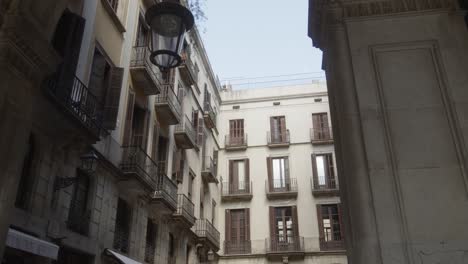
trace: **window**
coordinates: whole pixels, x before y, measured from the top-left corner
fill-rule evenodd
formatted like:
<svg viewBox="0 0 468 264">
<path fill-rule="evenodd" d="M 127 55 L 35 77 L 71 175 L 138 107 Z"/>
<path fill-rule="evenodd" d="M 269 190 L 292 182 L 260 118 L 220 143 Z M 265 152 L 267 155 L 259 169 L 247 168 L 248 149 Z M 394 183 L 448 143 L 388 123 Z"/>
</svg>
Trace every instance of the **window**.
<svg viewBox="0 0 468 264">
<path fill-rule="evenodd" d="M 246 209 L 233 209 L 225 211 L 226 217 L 226 224 L 225 231 L 226 243 L 225 254 L 243 254 L 250 253 L 251 248 L 250 245 L 250 211 L 247 207 Z"/>
<path fill-rule="evenodd" d="M 34 181 L 33 172 L 32 174 L 33 168 L 33 161 L 35 148 L 33 136 L 31 135 L 28 142 L 26 155 L 23 160 L 23 166 L 20 180 L 17 191 L 15 203 L 16 207 L 24 210 L 28 208 L 32 192 Z"/>
<path fill-rule="evenodd" d="M 313 136 L 315 140 L 326 140 L 331 139 L 331 132 L 328 121 L 328 114 L 326 113 L 316 113 L 312 115 L 313 123 Z"/>
<path fill-rule="evenodd" d="M 275 191 L 279 192 L 286 191 L 291 191 L 293 186 L 291 185 L 295 184 L 295 180 L 291 180 L 289 173 L 289 157 L 267 157 L 268 173 L 268 179 L 271 192 Z"/>
<path fill-rule="evenodd" d="M 322 154 L 312 155 L 313 176 L 314 186 L 315 189 L 336 189 L 336 184 L 335 173 L 334 168 L 333 157 L 331 153 L 327 154 Z"/>
<path fill-rule="evenodd" d="M 124 253 L 128 253 L 129 247 L 129 239 L 131 219 L 131 210 L 129 205 L 123 199 L 119 198 L 118 200 L 117 207 L 114 238 L 113 245 L 114 249 Z"/>
<path fill-rule="evenodd" d="M 157 229 L 157 225 L 153 223 L 153 221 L 152 220 L 148 218 L 147 223 L 146 237 L 145 256 L 145 262 L 152 263 L 154 262 L 154 257 L 156 246 Z"/>
<path fill-rule="evenodd" d="M 149 30 L 148 26 L 144 20 L 144 19 L 143 15 L 140 15 L 139 20 L 137 32 L 136 42 L 135 46 L 140 47 L 144 47 L 148 45 L 149 43 Z"/>
<path fill-rule="evenodd" d="M 270 125 L 271 130 L 270 132 L 271 134 L 270 139 L 271 143 L 283 143 L 288 141 L 285 119 L 285 117 L 283 116 L 276 116 L 270 118 Z"/>
<path fill-rule="evenodd" d="M 175 256 L 175 241 L 174 237 L 172 233 L 169 233 L 169 244 L 168 251 L 170 259 L 173 259 Z"/>
<path fill-rule="evenodd" d="M 215 201 L 216 200 L 212 200 L 212 207 L 211 222 L 214 226 L 215 225 L 216 215 L 216 205 L 217 205 Z"/>
<path fill-rule="evenodd" d="M 344 248 L 344 236 L 341 218 L 341 209 L 339 204 L 329 204 L 327 205 L 317 205 L 317 212 L 319 224 L 320 241 L 320 245 L 322 250 Z"/>
<path fill-rule="evenodd" d="M 236 120 L 230 120 L 229 123 L 230 128 L 229 129 L 229 144 L 232 145 L 240 145 L 244 143 L 244 120 L 242 119 L 238 119 Z"/>
<path fill-rule="evenodd" d="M 190 168 L 190 170 L 188 182 L 188 197 L 191 201 L 192 199 L 193 185 L 193 181 L 195 177 L 195 176 L 192 171 Z"/>
<path fill-rule="evenodd" d="M 249 171 L 249 159 L 243 159 L 239 160 L 229 160 L 229 193 L 232 194 L 250 192 L 249 187 L 250 180 Z"/>
<path fill-rule="evenodd" d="M 297 209 L 296 205 L 291 207 L 270 207 L 270 221 L 271 243 L 271 249 L 276 250 L 280 249 L 282 247 L 287 246 L 289 249 L 289 245 L 295 245 L 299 246 L 298 240 L 299 236 L 298 231 L 298 224 Z"/>
<path fill-rule="evenodd" d="M 77 180 L 74 185 L 74 189 L 72 199 L 70 205 L 68 218 L 67 225 L 69 229 L 81 234 L 86 235 L 88 234 L 89 223 L 90 217 L 90 210 L 88 210 L 88 198 L 90 183 L 89 176 L 85 173 L 77 169 Z"/>
</svg>

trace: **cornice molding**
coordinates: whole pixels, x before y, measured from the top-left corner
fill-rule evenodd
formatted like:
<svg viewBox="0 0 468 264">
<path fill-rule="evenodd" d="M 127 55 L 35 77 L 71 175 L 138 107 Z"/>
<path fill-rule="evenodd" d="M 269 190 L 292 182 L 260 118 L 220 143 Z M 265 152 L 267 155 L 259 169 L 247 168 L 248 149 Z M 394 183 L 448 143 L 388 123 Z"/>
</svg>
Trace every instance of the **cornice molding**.
<svg viewBox="0 0 468 264">
<path fill-rule="evenodd" d="M 286 100 L 305 98 L 315 97 L 328 96 L 328 92 L 319 92 L 317 93 L 306 93 L 290 95 L 276 96 L 263 97 L 255 98 L 242 99 L 230 100 L 223 100 L 221 101 L 221 105 L 228 105 L 244 103 L 248 103 L 265 102 L 269 101 Z"/>
</svg>

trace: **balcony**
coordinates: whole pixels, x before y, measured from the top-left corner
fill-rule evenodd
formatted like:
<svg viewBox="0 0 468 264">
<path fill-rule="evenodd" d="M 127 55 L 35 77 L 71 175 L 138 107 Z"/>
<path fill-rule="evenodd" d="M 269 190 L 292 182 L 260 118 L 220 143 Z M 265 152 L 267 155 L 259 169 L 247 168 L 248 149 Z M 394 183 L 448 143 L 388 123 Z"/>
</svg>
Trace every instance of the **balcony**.
<svg viewBox="0 0 468 264">
<path fill-rule="evenodd" d="M 238 201 L 248 201 L 252 199 L 252 189 L 251 191 L 252 183 L 250 182 L 243 182 L 235 183 L 235 184 L 227 182 L 223 182 L 221 186 L 221 197 L 223 202 Z"/>
<path fill-rule="evenodd" d="M 131 180 L 130 186 L 128 182 L 126 182 L 125 185 L 130 188 L 132 187 L 131 183 L 137 182 L 145 189 L 152 193 L 156 188 L 158 181 L 157 175 L 158 170 L 157 165 L 145 151 L 141 147 L 137 146 L 122 146 L 123 157 L 120 166 L 121 172 L 122 170 L 124 176 L 124 180 Z"/>
<path fill-rule="evenodd" d="M 213 158 L 209 156 L 205 156 L 203 160 L 201 174 L 204 180 L 209 183 L 217 183 L 219 182 L 217 178 L 217 169 L 215 164 L 214 163 Z"/>
<path fill-rule="evenodd" d="M 184 226 L 188 228 L 191 228 L 195 223 L 196 219 L 194 215 L 194 205 L 192 202 L 186 195 L 182 194 L 178 194 L 177 209 L 175 213 L 173 215 L 174 220 L 180 223 Z"/>
<path fill-rule="evenodd" d="M 156 71 L 153 65 L 150 60 L 150 56 L 151 52 L 147 46 L 136 46 L 138 47 L 133 47 L 131 60 L 130 63 L 130 70 L 132 78 L 133 84 L 138 87 L 142 89 L 145 95 L 155 95 L 160 93 L 160 88 L 161 84 Z"/>
<path fill-rule="evenodd" d="M 91 217 L 91 212 L 90 210 L 86 210 L 86 211 L 83 215 L 83 213 L 76 210 L 70 209 L 68 219 L 66 224 L 67 224 L 68 229 L 72 230 L 72 231 L 85 236 L 88 236 L 89 232 L 89 228 Z"/>
<path fill-rule="evenodd" d="M 284 179 L 274 179 L 266 181 L 266 188 L 267 198 L 272 199 L 295 198 L 297 197 L 298 191 L 297 184 L 297 180 L 294 178 L 288 178 Z"/>
<path fill-rule="evenodd" d="M 162 123 L 169 125 L 175 125 L 180 123 L 182 116 L 182 109 L 179 100 L 173 90 L 173 84 L 163 84 L 160 94 L 156 95 L 155 102 L 155 109 L 158 116 Z"/>
<path fill-rule="evenodd" d="M 176 184 L 172 180 L 167 177 L 165 173 L 159 173 L 157 180 L 157 184 L 151 202 L 154 211 L 158 211 L 158 213 L 164 213 L 171 214 L 176 211 L 177 205 L 177 193 L 178 189 Z"/>
<path fill-rule="evenodd" d="M 188 85 L 194 85 L 197 90 L 198 91 L 199 91 L 198 84 L 198 71 L 192 61 L 190 57 L 190 52 L 184 51 L 182 54 L 182 63 L 179 67 L 179 71 L 180 75 L 184 82 Z"/>
<path fill-rule="evenodd" d="M 216 114 L 211 105 L 211 104 L 206 102 L 204 105 L 204 110 L 203 115 L 205 124 L 208 129 L 211 129 L 216 127 Z"/>
<path fill-rule="evenodd" d="M 279 133 L 275 133 L 267 132 L 267 137 L 268 147 L 272 148 L 289 147 L 290 143 L 290 134 L 289 130 L 285 130 L 287 131 L 280 131 Z"/>
<path fill-rule="evenodd" d="M 320 178 L 313 177 L 311 180 L 312 189 L 312 193 L 314 197 L 322 197 L 339 196 L 339 188 L 338 184 L 335 179 L 335 178 L 330 179 L 330 178 Z"/>
<path fill-rule="evenodd" d="M 345 250 L 345 241 L 343 240 L 332 240 L 328 241 L 324 238 L 326 237 L 320 237 L 319 241 L 320 245 L 320 250 L 323 251 L 334 251 Z"/>
<path fill-rule="evenodd" d="M 242 136 L 238 136 L 226 135 L 225 138 L 225 150 L 227 151 L 231 150 L 232 151 L 239 150 L 243 150 L 247 149 L 248 144 L 247 143 L 247 134 L 243 134 Z"/>
<path fill-rule="evenodd" d="M 44 83 L 45 90 L 55 103 L 69 116 L 78 124 L 80 124 L 97 141 L 102 131 L 103 112 L 104 106 L 99 101 L 96 96 L 92 94 L 86 86 L 74 75 L 69 75 L 56 73 L 47 79 Z"/>
<path fill-rule="evenodd" d="M 287 257 L 291 259 L 296 258 L 303 258 L 305 254 L 304 245 L 304 238 L 299 236 L 289 236 L 285 238 L 284 237 L 278 238 L 267 238 L 265 242 L 266 246 L 266 254 L 269 259 Z"/>
<path fill-rule="evenodd" d="M 250 240 L 247 240 L 243 241 L 225 241 L 224 244 L 224 254 L 227 255 L 234 255 L 251 254 L 252 250 L 252 245 Z"/>
<path fill-rule="evenodd" d="M 219 251 L 220 245 L 220 234 L 219 232 L 208 220 L 204 219 L 198 219 L 194 227 L 195 233 L 197 236 L 198 242 L 205 244 L 206 244 L 215 252 Z"/>
<path fill-rule="evenodd" d="M 175 128 L 174 134 L 174 138 L 178 148 L 185 149 L 189 149 L 198 148 L 198 146 L 196 142 L 197 138 L 197 135 L 192 123 L 186 115 L 181 124 L 178 124 Z"/>
<path fill-rule="evenodd" d="M 317 129 L 311 128 L 310 131 L 310 135 L 311 143 L 315 145 L 320 145 L 333 144 L 333 135 L 331 127 L 324 127 L 322 128 Z"/>
</svg>

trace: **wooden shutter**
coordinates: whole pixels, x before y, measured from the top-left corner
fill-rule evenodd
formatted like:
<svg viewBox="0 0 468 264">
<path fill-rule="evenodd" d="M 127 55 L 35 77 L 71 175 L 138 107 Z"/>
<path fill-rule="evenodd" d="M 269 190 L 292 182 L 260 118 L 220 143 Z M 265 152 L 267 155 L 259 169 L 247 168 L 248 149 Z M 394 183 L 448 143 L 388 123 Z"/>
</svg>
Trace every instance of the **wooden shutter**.
<svg viewBox="0 0 468 264">
<path fill-rule="evenodd" d="M 325 237 L 324 230 L 323 222 L 322 209 L 322 205 L 316 205 L 317 211 L 317 216 L 319 232 L 319 237 L 320 247 L 322 251 L 324 248 Z"/>
<path fill-rule="evenodd" d="M 332 154 L 327 154 L 326 156 L 325 154 L 326 162 L 326 167 L 327 165 L 326 174 L 326 179 L 327 187 L 330 188 L 335 188 L 335 177 L 333 159 Z"/>
<path fill-rule="evenodd" d="M 122 85 L 124 70 L 123 68 L 115 67 L 111 69 L 111 74 L 109 86 L 107 92 L 104 110 L 104 116 L 103 127 L 110 130 L 114 130 L 116 126 L 117 117 L 118 115 L 120 96 Z"/>
<path fill-rule="evenodd" d="M 276 123 L 275 121 L 275 117 L 270 117 L 270 136 L 271 142 L 275 142 L 275 140 L 277 136 L 276 134 L 277 128 L 275 124 Z"/>
<path fill-rule="evenodd" d="M 320 121 L 320 114 L 314 114 L 312 115 L 313 125 L 313 131 L 314 139 L 317 140 L 321 138 L 321 133 L 320 135 L 321 130 Z"/>
<path fill-rule="evenodd" d="M 204 135 L 204 125 L 203 118 L 199 118 L 198 123 L 198 133 L 197 142 L 199 146 L 201 146 L 203 145 Z"/>
<path fill-rule="evenodd" d="M 247 208 L 243 210 L 245 210 L 245 239 L 246 241 L 250 241 L 250 209 L 248 208 Z"/>
<path fill-rule="evenodd" d="M 153 126 L 153 131 L 151 156 L 154 161 L 156 161 L 158 160 L 157 155 L 158 151 L 159 135 L 159 125 L 155 120 L 155 124 Z"/>
<path fill-rule="evenodd" d="M 290 176 L 289 159 L 288 157 L 284 157 L 284 170 L 285 182 L 287 185 L 289 191 L 292 183 L 291 182 Z"/>
<path fill-rule="evenodd" d="M 341 204 L 337 204 L 339 220 L 340 228 L 341 240 L 344 241 L 345 239 L 345 233 L 343 221 L 343 215 L 342 208 Z"/>
<path fill-rule="evenodd" d="M 182 148 L 180 151 L 179 149 L 179 161 L 178 172 L 176 175 L 176 179 L 178 183 L 183 183 L 184 174 L 185 162 L 185 152 Z"/>
<path fill-rule="evenodd" d="M 272 166 L 272 159 L 271 157 L 267 157 L 266 162 L 267 160 L 267 172 L 269 188 L 270 191 L 273 190 L 273 183 Z"/>
<path fill-rule="evenodd" d="M 250 170 L 249 159 L 245 159 L 244 161 L 245 171 L 245 179 L 243 179 L 244 181 L 244 188 L 249 194 L 250 192 Z"/>
<path fill-rule="evenodd" d="M 214 150 L 213 153 L 213 159 L 215 168 L 214 170 L 217 175 L 218 170 L 218 166 L 219 152 L 218 150 Z"/>
<path fill-rule="evenodd" d="M 293 226 L 293 233 L 294 237 L 299 237 L 299 226 L 298 215 L 297 206 L 292 206 L 292 210 Z"/>
<path fill-rule="evenodd" d="M 179 172 L 180 164 L 180 153 L 178 149 L 176 148 L 173 149 L 172 166 L 172 178 L 176 180 L 177 174 Z"/>
<path fill-rule="evenodd" d="M 270 206 L 269 208 L 269 212 L 270 230 L 270 242 L 272 246 L 275 240 L 276 242 L 276 231 L 275 214 L 275 207 Z"/>
<path fill-rule="evenodd" d="M 316 154 L 312 154 L 311 158 L 312 164 L 312 168 L 314 190 L 316 187 L 317 189 L 319 185 L 318 174 L 316 160 Z"/>
<path fill-rule="evenodd" d="M 180 103 L 182 104 L 185 94 L 184 88 L 179 84 L 177 93 L 177 97 Z"/>
<path fill-rule="evenodd" d="M 225 212 L 225 241 L 231 241 L 231 214 L 229 209 L 226 209 Z"/>
<path fill-rule="evenodd" d="M 146 110 L 144 112 L 145 117 L 144 118 L 143 131 L 142 136 L 143 134 L 142 145 L 142 149 L 146 151 L 147 149 L 149 132 L 150 116 L 151 115 L 150 111 Z"/>
<path fill-rule="evenodd" d="M 134 111 L 135 95 L 132 91 L 129 91 L 127 99 L 127 109 L 125 122 L 124 135 L 123 145 L 126 146 L 130 145 L 131 142 L 132 132 L 133 115 Z"/>
<path fill-rule="evenodd" d="M 280 130 L 281 138 L 281 142 L 287 142 L 287 134 L 285 118 L 286 117 L 282 116 L 279 119 Z"/>
</svg>

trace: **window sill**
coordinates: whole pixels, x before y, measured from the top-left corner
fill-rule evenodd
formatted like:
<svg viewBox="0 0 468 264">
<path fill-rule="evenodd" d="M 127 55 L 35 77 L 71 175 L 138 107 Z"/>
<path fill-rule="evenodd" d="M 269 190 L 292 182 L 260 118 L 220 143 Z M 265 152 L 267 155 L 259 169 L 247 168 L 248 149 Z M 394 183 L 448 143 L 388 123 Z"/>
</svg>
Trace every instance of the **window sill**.
<svg viewBox="0 0 468 264">
<path fill-rule="evenodd" d="M 119 18 L 107 0 L 101 0 L 101 2 L 104 8 L 109 15 L 112 20 L 119 31 L 121 33 L 127 32 L 124 26 Z"/>
</svg>

